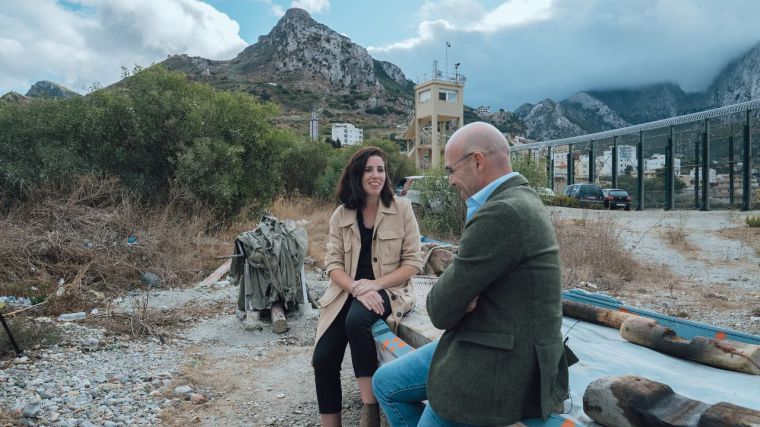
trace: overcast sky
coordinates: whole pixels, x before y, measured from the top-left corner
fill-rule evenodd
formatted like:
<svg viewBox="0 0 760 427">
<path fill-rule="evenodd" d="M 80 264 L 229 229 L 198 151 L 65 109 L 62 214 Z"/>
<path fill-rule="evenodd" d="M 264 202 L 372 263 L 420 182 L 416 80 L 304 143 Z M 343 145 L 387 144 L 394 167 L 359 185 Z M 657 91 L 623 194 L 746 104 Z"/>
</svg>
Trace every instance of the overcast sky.
<svg viewBox="0 0 760 427">
<path fill-rule="evenodd" d="M 461 63 L 460 71 L 468 77 L 464 102 L 470 106 L 487 105 L 511 110 L 526 102 L 534 103 L 546 98 L 561 100 L 580 90 L 636 86 L 667 81 L 678 83 L 686 91 L 703 91 L 730 60 L 740 56 L 760 40 L 760 0 L 447 0 L 425 1 L 397 0 L 371 1 L 331 0 L 0 0 L 0 94 L 13 90 L 24 94 L 34 82 L 46 78 L 84 94 L 96 82 L 106 86 L 120 79 L 121 66 L 149 65 L 177 52 L 214 59 L 229 59 L 270 30 L 288 7 L 300 7 L 309 11 L 314 19 L 351 38 L 355 42 L 367 48 L 373 57 L 398 64 L 410 79 L 431 71 L 434 60 L 453 73 L 454 63 Z"/>
</svg>

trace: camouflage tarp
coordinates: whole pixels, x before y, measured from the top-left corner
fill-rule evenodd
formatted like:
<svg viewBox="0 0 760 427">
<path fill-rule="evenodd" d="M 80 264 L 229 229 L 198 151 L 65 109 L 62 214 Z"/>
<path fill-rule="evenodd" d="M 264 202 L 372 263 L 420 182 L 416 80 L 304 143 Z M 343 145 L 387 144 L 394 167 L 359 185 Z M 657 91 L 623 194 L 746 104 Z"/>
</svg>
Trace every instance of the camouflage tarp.
<svg viewBox="0 0 760 427">
<path fill-rule="evenodd" d="M 238 310 L 244 311 L 270 309 L 274 302 L 281 301 L 287 310 L 290 303 L 303 303 L 304 299 L 301 284 L 301 273 L 306 254 L 308 242 L 306 230 L 292 220 L 280 221 L 272 215 L 264 215 L 256 229 L 239 234 L 235 242 L 235 253 L 242 256 L 233 259 L 230 271 L 233 284 L 239 287 Z"/>
</svg>

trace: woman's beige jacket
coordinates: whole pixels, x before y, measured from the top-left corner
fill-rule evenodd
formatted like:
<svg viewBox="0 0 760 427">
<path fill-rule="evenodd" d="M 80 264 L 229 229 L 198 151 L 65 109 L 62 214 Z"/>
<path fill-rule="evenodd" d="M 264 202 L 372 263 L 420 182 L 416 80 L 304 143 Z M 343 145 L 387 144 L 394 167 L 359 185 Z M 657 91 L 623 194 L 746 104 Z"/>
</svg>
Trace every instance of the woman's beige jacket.
<svg viewBox="0 0 760 427">
<path fill-rule="evenodd" d="M 373 272 L 376 279 L 385 276 L 403 265 L 409 265 L 421 272 L 422 264 L 422 254 L 419 228 L 410 203 L 408 199 L 394 197 L 389 208 L 381 203 L 375 218 L 371 252 Z M 327 274 L 336 269 L 342 269 L 354 279 L 358 263 L 361 241 L 355 210 L 348 209 L 341 205 L 334 212 L 330 220 L 325 264 Z M 319 340 L 330 324 L 334 321 L 349 295 L 332 281 L 319 303 L 321 308 L 315 343 Z M 385 290 L 389 293 L 392 312 L 386 321 L 391 329 L 395 332 L 403 315 L 414 307 L 415 293 L 410 281 Z"/>
</svg>

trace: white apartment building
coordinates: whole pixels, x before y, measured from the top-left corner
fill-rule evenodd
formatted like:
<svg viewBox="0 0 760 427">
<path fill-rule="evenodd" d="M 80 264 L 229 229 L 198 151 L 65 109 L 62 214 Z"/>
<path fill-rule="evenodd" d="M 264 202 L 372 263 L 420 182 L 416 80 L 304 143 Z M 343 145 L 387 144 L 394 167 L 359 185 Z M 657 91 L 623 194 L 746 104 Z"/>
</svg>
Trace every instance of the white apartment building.
<svg viewBox="0 0 760 427">
<path fill-rule="evenodd" d="M 645 159 L 645 163 L 644 168 L 645 172 L 649 171 L 653 171 L 665 168 L 666 160 L 666 156 L 663 154 L 654 154 L 651 158 Z M 673 158 L 673 163 L 674 175 L 681 175 L 681 159 L 677 158 Z"/>
<path fill-rule="evenodd" d="M 340 141 L 341 145 L 344 146 L 361 144 L 363 141 L 363 129 L 357 128 L 353 125 L 349 123 L 334 123 L 332 126 L 332 133 L 331 138 L 336 141 Z"/>
<path fill-rule="evenodd" d="M 637 166 L 637 151 L 635 146 L 625 145 L 621 145 L 616 148 L 618 148 L 618 165 L 617 170 L 619 175 L 623 174 L 626 169 L 630 166 L 635 173 Z M 612 150 L 605 150 L 602 155 L 596 159 L 597 165 L 597 170 L 600 176 L 608 176 L 612 174 Z"/>
</svg>

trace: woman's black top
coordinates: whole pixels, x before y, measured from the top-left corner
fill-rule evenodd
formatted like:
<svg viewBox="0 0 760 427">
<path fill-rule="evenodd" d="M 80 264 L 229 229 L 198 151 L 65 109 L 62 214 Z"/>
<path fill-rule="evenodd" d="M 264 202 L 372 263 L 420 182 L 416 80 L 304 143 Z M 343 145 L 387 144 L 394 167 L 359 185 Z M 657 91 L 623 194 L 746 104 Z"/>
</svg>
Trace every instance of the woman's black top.
<svg viewBox="0 0 760 427">
<path fill-rule="evenodd" d="M 375 280 L 375 279 L 372 267 L 371 247 L 373 231 L 373 227 L 369 228 L 365 228 L 361 209 L 357 209 L 357 219 L 359 227 L 361 239 L 361 246 L 356 274 L 354 280 L 365 279 Z"/>
</svg>

